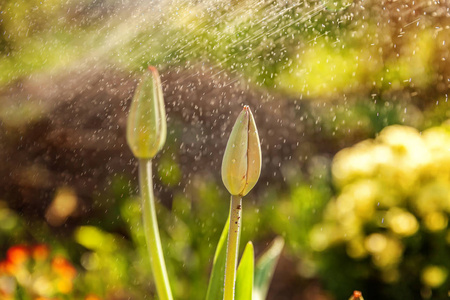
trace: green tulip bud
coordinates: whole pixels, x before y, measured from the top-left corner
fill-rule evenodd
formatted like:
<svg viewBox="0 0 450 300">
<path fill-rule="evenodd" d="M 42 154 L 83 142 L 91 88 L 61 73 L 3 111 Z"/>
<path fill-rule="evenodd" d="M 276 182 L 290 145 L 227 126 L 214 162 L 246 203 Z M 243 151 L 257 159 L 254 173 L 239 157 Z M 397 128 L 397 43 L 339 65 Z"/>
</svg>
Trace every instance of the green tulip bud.
<svg viewBox="0 0 450 300">
<path fill-rule="evenodd" d="M 155 67 L 149 66 L 148 70 L 143 76 L 136 89 L 131 105 L 127 122 L 127 141 L 129 146 L 135 157 L 142 159 L 149 159 L 153 158 L 165 143 L 167 129 L 163 96 L 160 78 L 158 72 Z"/>
<path fill-rule="evenodd" d="M 221 171 L 223 183 L 230 193 L 232 195 L 245 196 L 255 185 L 259 178 L 261 170 L 261 151 L 259 137 L 253 116 L 249 107 L 244 105 L 243 111 L 239 115 L 234 125 L 227 144 L 223 158 Z"/>
</svg>

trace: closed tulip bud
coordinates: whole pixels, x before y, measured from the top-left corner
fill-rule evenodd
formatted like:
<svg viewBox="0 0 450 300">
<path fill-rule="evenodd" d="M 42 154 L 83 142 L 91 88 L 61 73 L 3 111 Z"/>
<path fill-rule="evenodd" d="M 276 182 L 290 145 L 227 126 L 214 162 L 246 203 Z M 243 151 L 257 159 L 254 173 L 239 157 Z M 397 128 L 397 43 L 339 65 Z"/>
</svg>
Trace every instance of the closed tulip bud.
<svg viewBox="0 0 450 300">
<path fill-rule="evenodd" d="M 166 123 L 164 103 L 162 89 L 160 78 L 158 72 L 154 67 L 150 66 L 142 78 L 136 89 L 132 102 L 127 122 L 127 142 L 135 157 L 143 159 L 148 159 L 153 158 L 165 143 L 167 127 Z"/>
<path fill-rule="evenodd" d="M 239 115 L 234 125 L 227 144 L 223 158 L 221 171 L 222 173 L 222 179 L 226 188 L 227 188 L 231 195 L 244 196 L 254 187 L 259 178 L 261 170 L 261 151 L 259 137 L 253 116 L 249 107 L 245 105 L 243 110 Z"/>
</svg>

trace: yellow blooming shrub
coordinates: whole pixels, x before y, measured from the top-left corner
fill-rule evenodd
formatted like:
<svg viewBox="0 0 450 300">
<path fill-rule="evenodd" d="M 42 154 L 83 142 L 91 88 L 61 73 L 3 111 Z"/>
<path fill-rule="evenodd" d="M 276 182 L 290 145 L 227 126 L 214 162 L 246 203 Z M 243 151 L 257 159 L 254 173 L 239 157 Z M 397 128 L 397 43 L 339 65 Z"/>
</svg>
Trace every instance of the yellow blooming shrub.
<svg viewBox="0 0 450 300">
<path fill-rule="evenodd" d="M 325 208 L 322 222 L 316 225 L 310 233 L 310 245 L 322 259 L 321 270 L 327 279 L 327 273 L 338 273 L 350 281 L 354 279 L 357 283 L 334 278 L 334 284 L 329 281 L 331 289 L 337 288 L 338 282 L 351 285 L 347 288 L 372 289 L 374 294 L 385 299 L 422 299 L 446 296 L 449 292 L 450 281 L 448 275 L 450 268 L 450 230 L 448 224 L 450 213 L 450 123 L 420 132 L 413 128 L 397 125 L 387 127 L 374 139 L 361 142 L 336 154 L 332 166 L 332 173 L 336 191 L 336 195 Z"/>
</svg>

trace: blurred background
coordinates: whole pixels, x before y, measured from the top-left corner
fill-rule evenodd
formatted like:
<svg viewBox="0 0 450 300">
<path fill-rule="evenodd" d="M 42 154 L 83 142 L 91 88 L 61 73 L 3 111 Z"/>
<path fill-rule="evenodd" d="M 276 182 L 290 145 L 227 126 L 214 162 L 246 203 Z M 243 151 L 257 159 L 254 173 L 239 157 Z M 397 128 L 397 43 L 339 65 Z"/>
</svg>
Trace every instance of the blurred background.
<svg viewBox="0 0 450 300">
<path fill-rule="evenodd" d="M 155 187 L 159 224 L 175 299 L 204 299 L 215 248 L 229 211 L 229 196 L 220 179 L 221 160 L 231 127 L 244 104 L 251 105 L 259 131 L 263 155 L 262 176 L 253 191 L 244 199 L 241 247 L 252 239 L 258 256 L 277 235 L 286 241 L 267 299 L 346 300 L 354 290 L 361 290 L 365 299 L 448 299 L 450 291 L 450 109 L 448 99 L 450 83 L 450 1 L 368 0 L 302 1 L 132 0 L 1 0 L 0 5 L 0 299 L 115 299 L 154 299 L 155 294 L 141 226 L 136 163 L 125 141 L 125 127 L 128 108 L 139 77 L 149 64 L 157 67 L 161 75 L 168 119 L 168 142 L 154 161 Z"/>
</svg>

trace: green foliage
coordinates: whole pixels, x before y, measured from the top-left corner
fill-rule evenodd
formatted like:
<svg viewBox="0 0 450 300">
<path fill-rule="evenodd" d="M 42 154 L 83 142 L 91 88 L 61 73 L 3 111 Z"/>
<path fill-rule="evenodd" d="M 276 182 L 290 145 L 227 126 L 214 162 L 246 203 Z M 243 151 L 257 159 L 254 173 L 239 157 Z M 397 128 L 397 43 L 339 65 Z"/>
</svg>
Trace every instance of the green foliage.
<svg viewBox="0 0 450 300">
<path fill-rule="evenodd" d="M 226 201 L 219 201 L 225 197 L 219 191 L 215 182 L 205 180 L 198 183 L 198 188 L 191 190 L 191 194 L 197 201 L 193 202 L 186 194 L 181 192 L 174 195 L 171 210 L 156 202 L 160 231 L 163 249 L 173 292 L 176 299 L 201 299 L 205 297 L 205 292 L 208 287 L 208 280 L 214 255 L 214 246 L 221 232 L 218 228 L 222 228 L 228 213 Z M 136 252 L 131 254 L 129 263 L 136 272 L 135 277 L 136 279 L 132 286 L 138 292 L 143 289 L 153 291 L 153 287 L 149 284 L 148 279 L 151 274 L 147 256 L 144 237 L 141 227 L 141 214 L 139 202 L 131 197 L 122 204 L 121 215 L 126 222 Z M 223 281 L 223 272 L 213 271 L 217 275 L 217 279 Z M 217 284 L 216 287 L 223 288 L 223 284 Z M 224 243 L 226 252 L 226 234 Z"/>
<path fill-rule="evenodd" d="M 226 249 L 228 233 L 229 225 L 229 218 L 228 218 L 221 235 L 215 252 L 209 283 L 206 296 L 206 300 L 223 299 L 224 275 L 225 271 L 226 255 Z"/>
<path fill-rule="evenodd" d="M 2 245 L 7 245 L 8 240 L 14 239 L 21 236 L 23 232 L 23 226 L 22 221 L 19 215 L 14 212 L 13 210 L 8 207 L 7 203 L 0 201 L 0 240 Z M 6 251 L 6 249 L 1 249 L 2 251 Z"/>
<path fill-rule="evenodd" d="M 162 183 L 168 186 L 175 186 L 179 183 L 182 176 L 182 175 L 179 164 L 168 154 L 166 152 L 161 158 L 157 167 L 158 174 L 161 179 Z"/>
<path fill-rule="evenodd" d="M 253 295 L 253 299 L 258 300 L 265 300 L 275 268 L 284 246 L 284 239 L 280 237 L 277 237 L 272 244 L 257 261 L 255 269 L 255 274 Z"/>
<path fill-rule="evenodd" d="M 322 2 L 326 5 L 326 9 L 328 10 L 335 11 L 342 10 L 349 6 L 353 3 L 353 0 L 335 0 L 333 1 L 324 1 Z"/>
<path fill-rule="evenodd" d="M 270 247 L 266 250 L 258 260 L 255 267 L 254 260 L 254 252 L 252 243 L 248 242 L 245 248 L 238 267 L 236 280 L 235 297 L 236 300 L 247 300 L 256 299 L 261 300 L 265 299 L 272 279 L 276 264 L 284 246 L 284 238 L 278 237 L 273 242 Z M 219 299 L 223 298 L 224 273 L 226 258 L 226 245 L 228 233 L 229 219 L 228 219 L 218 243 L 216 251 L 206 298 L 206 300 Z"/>
<path fill-rule="evenodd" d="M 207 9 L 197 2 L 187 2 L 182 5 L 165 5 L 165 16 L 153 16 L 152 21 L 142 22 L 122 21 L 113 14 L 120 9 L 112 2 L 103 3 L 104 9 L 111 11 L 111 16 L 100 13 L 95 1 L 45 1 L 7 1 L 3 6 L 0 45 L 4 45 L 2 53 L 0 82 L 6 83 L 21 76 L 41 70 L 64 67 L 86 56 L 94 58 L 105 58 L 128 69 L 136 70 L 148 65 L 180 66 L 186 63 L 188 67 L 197 62 L 206 62 L 240 74 L 256 85 L 279 90 L 284 93 L 321 99 L 337 99 L 344 94 L 362 94 L 366 96 L 405 89 L 426 90 L 433 85 L 437 72 L 447 72 L 445 67 L 440 67 L 435 63 L 441 60 L 447 36 L 445 32 L 435 33 L 435 28 L 443 26 L 435 19 L 424 15 L 424 28 L 411 26 L 402 33 L 402 41 L 397 43 L 394 39 L 398 34 L 394 28 L 382 25 L 394 16 L 379 3 L 373 2 L 358 6 L 351 0 L 320 1 L 314 0 L 288 6 L 274 1 L 255 6 L 253 1 L 240 1 L 230 5 Z M 101 18 L 96 17 L 96 12 L 102 14 Z"/>
<path fill-rule="evenodd" d="M 250 242 L 248 242 L 245 248 L 239 264 L 236 276 L 235 299 L 238 300 L 252 300 L 253 287 L 254 273 L 254 255 L 253 244 Z"/>
</svg>

